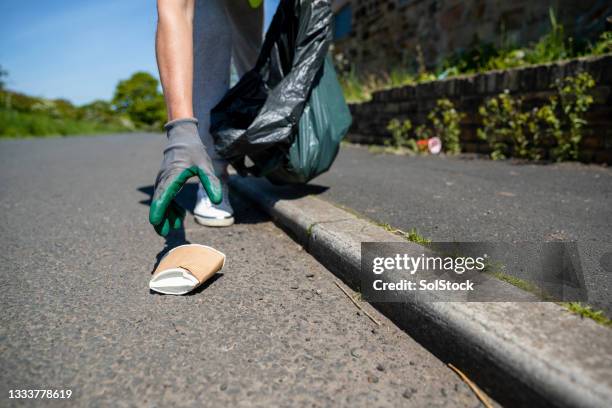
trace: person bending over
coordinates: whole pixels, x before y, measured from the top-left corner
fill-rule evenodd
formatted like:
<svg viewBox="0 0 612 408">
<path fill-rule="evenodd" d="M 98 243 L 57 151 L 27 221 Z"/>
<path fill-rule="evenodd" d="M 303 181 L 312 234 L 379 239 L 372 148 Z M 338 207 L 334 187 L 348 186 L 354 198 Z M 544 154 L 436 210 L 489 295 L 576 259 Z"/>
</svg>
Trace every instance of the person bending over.
<svg viewBox="0 0 612 408">
<path fill-rule="evenodd" d="M 233 210 L 228 199 L 227 174 L 228 163 L 217 154 L 209 131 L 211 110 L 221 99 L 229 87 L 230 67 L 232 59 L 238 75 L 242 76 L 255 64 L 262 41 L 263 8 L 258 0 L 157 0 L 158 18 L 156 40 L 157 63 L 167 108 L 168 120 L 166 125 L 167 141 L 160 170 L 157 176 L 149 216 L 150 221 L 160 235 L 165 236 L 173 229 L 181 227 L 185 212 L 174 199 L 186 180 L 195 176 L 200 180 L 194 212 L 196 222 L 206 226 L 228 226 L 234 223 Z"/>
</svg>

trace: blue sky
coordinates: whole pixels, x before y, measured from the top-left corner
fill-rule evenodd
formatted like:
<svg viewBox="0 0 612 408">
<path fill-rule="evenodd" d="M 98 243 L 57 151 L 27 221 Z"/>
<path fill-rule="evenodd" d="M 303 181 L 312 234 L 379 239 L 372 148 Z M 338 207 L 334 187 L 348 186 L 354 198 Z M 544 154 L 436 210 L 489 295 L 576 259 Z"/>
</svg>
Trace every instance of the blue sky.
<svg viewBox="0 0 612 408">
<path fill-rule="evenodd" d="M 134 72 L 145 70 L 157 76 L 154 52 L 154 38 L 156 19 L 155 0 L 0 0 L 0 13 L 2 20 L 0 27 L 0 65 L 9 72 L 7 88 L 28 94 L 50 98 L 65 98 L 77 104 L 86 103 L 96 99 L 110 99 L 118 81 L 128 77 Z M 266 20 L 269 20 L 279 0 L 266 0 Z"/>
</svg>

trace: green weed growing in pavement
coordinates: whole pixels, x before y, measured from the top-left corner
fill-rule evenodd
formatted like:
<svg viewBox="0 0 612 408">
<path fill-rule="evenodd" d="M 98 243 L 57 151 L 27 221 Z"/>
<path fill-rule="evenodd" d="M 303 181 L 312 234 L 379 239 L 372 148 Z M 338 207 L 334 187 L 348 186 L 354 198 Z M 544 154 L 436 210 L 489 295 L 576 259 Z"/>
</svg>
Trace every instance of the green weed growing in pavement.
<svg viewBox="0 0 612 408">
<path fill-rule="evenodd" d="M 541 290 L 535 285 L 529 282 L 524 280 L 507 274 L 499 271 L 491 271 L 489 274 L 500 280 L 510 284 L 522 290 L 533 294 L 539 296 L 541 295 Z"/>
<path fill-rule="evenodd" d="M 391 225 L 387 223 L 376 223 L 378 226 L 382 227 L 385 231 L 395 233 L 395 231 L 398 231 L 395 228 L 391 227 Z"/>
<path fill-rule="evenodd" d="M 579 302 L 562 302 L 561 305 L 565 307 L 570 311 L 582 317 L 591 319 L 600 324 L 608 327 L 612 327 L 612 319 L 605 316 L 603 311 L 595 311 L 592 307 L 583 305 Z"/>
<path fill-rule="evenodd" d="M 510 284 L 522 290 L 535 295 L 544 301 L 552 302 L 555 299 L 546 293 L 534 284 L 525 280 L 500 272 L 497 267 L 496 270 L 486 270 L 490 275 L 500 280 Z M 612 319 L 606 316 L 602 310 L 597 311 L 590 306 L 583 305 L 579 302 L 556 302 L 561 306 L 565 308 L 572 313 L 576 314 L 583 318 L 591 319 L 597 323 L 607 327 L 612 327 Z M 486 269 L 490 269 L 488 265 Z"/>
<path fill-rule="evenodd" d="M 409 241 L 422 245 L 431 243 L 431 240 L 423 236 L 414 228 L 407 232 L 407 233 L 402 231 L 404 237 Z"/>
<path fill-rule="evenodd" d="M 398 235 L 411 242 L 423 245 L 431 243 L 431 240 L 424 237 L 414 228 L 407 232 L 393 227 L 387 223 L 376 223 L 388 232 Z"/>
<path fill-rule="evenodd" d="M 317 223 L 312 223 L 307 227 L 306 234 L 309 239 L 312 235 L 312 231 L 314 227 L 315 227 Z"/>
</svg>

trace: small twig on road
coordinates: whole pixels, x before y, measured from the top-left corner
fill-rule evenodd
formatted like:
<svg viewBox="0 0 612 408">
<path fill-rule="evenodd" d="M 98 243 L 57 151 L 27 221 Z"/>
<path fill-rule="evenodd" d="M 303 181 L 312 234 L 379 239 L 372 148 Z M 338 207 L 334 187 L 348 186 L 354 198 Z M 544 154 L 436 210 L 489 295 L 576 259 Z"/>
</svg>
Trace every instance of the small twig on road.
<svg viewBox="0 0 612 408">
<path fill-rule="evenodd" d="M 482 391 L 478 388 L 476 384 L 471 381 L 464 373 L 452 364 L 448 362 L 448 365 L 454 372 L 458 374 L 461 379 L 468 385 L 477 397 L 482 403 L 486 408 L 493 408 L 488 399 Z"/>
<path fill-rule="evenodd" d="M 336 286 L 341 289 L 341 290 L 351 301 L 354 305 L 376 324 L 380 327 L 381 323 L 369 313 L 359 305 L 349 293 L 336 281 L 335 282 Z"/>
</svg>

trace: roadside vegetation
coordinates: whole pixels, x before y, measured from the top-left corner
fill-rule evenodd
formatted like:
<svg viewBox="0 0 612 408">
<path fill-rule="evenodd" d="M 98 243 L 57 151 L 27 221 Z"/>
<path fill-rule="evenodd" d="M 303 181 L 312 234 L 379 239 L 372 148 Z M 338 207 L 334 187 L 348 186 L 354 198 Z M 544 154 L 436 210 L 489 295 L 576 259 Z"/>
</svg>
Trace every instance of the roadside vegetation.
<svg viewBox="0 0 612 408">
<path fill-rule="evenodd" d="M 585 114 L 593 103 L 593 98 L 589 93 L 596 83 L 590 74 L 584 72 L 574 76 L 568 76 L 556 81 L 553 87 L 554 92 L 545 103 L 528 109 L 524 107 L 522 98 L 512 95 L 507 91 L 487 100 L 479 109 L 481 125 L 477 130 L 478 137 L 487 143 L 490 149 L 492 159 L 497 160 L 511 157 L 530 160 L 539 160 L 546 159 L 558 161 L 577 160 L 579 156 L 579 146 L 583 137 L 583 129 L 587 124 Z M 442 151 L 448 154 L 456 154 L 461 152 L 460 125 L 466 114 L 457 111 L 451 100 L 441 98 L 427 116 L 427 122 L 415 128 L 409 119 L 392 119 L 387 126 L 390 136 L 386 141 L 385 146 L 373 146 L 369 149 L 374 153 L 415 154 L 437 154 Z M 437 150 L 431 147 L 438 146 Z"/>
<path fill-rule="evenodd" d="M 384 147 L 371 147 L 370 150 L 374 152 L 382 152 L 400 154 L 426 154 L 430 153 L 437 154 L 443 151 L 448 154 L 455 154 L 460 153 L 460 122 L 466 115 L 458 112 L 452 102 L 447 99 L 440 99 L 427 116 L 427 122 L 414 128 L 412 122 L 407 119 L 402 120 L 392 119 L 386 128 L 390 132 L 391 138 L 387 140 Z"/>
<path fill-rule="evenodd" d="M 53 136 L 82 135 L 143 130 L 160 130 L 165 118 L 165 106 L 157 79 L 148 73 L 140 72 L 136 73 L 129 78 L 118 83 L 113 99 L 109 101 L 99 100 L 80 106 L 76 106 L 66 99 L 49 99 L 31 96 L 6 89 L 7 72 L 0 67 L 0 138 L 42 137 Z"/>
<path fill-rule="evenodd" d="M 587 123 L 584 116 L 593 102 L 593 97 L 588 93 L 595 85 L 594 79 L 587 73 L 581 73 L 574 77 L 569 76 L 557 81 L 554 85 L 555 93 L 546 103 L 529 110 L 523 108 L 523 100 L 519 97 L 513 97 L 507 92 L 487 101 L 479 110 L 483 125 L 478 131 L 479 138 L 487 142 L 491 150 L 491 159 L 502 159 L 513 157 L 534 160 L 539 160 L 544 157 L 547 147 L 552 145 L 549 157 L 557 161 L 578 160 L 579 146 L 583 136 L 582 129 Z"/>
<path fill-rule="evenodd" d="M 605 315 L 603 311 L 599 310 L 594 310 L 592 307 L 584 305 L 579 302 L 564 302 L 560 304 L 571 312 L 578 315 L 582 318 L 587 318 L 592 320 L 604 326 L 608 327 L 612 327 L 612 320 Z"/>
<path fill-rule="evenodd" d="M 375 224 L 381 227 L 388 232 L 399 236 L 410 242 L 422 245 L 426 245 L 431 243 L 432 241 L 426 238 L 419 233 L 417 229 L 413 228 L 409 231 L 405 231 L 393 227 L 387 223 L 377 223 Z"/>
<path fill-rule="evenodd" d="M 415 62 L 410 66 L 393 67 L 386 72 L 368 73 L 359 71 L 340 55 L 336 55 L 336 63 L 340 72 L 340 80 L 347 101 L 354 103 L 369 101 L 374 92 L 406 85 L 412 85 L 462 75 L 515 68 L 586 56 L 612 53 L 612 31 L 603 32 L 595 43 L 581 43 L 568 36 L 563 26 L 558 23 L 552 8 L 550 14 L 550 30 L 536 42 L 526 47 L 519 47 L 504 39 L 497 45 L 487 42 L 478 42 L 468 50 L 456 53 L 442 61 L 435 69 L 426 68 L 419 46 L 415 51 Z"/>
<path fill-rule="evenodd" d="M 478 119 L 477 137 L 488 145 L 491 158 L 495 160 L 511 158 L 536 161 L 558 161 L 579 160 L 580 145 L 583 139 L 583 130 L 587 124 L 586 113 L 594 102 L 591 92 L 596 85 L 593 76 L 583 72 L 556 81 L 551 90 L 552 95 L 535 106 L 533 102 L 523 103 L 523 99 L 506 91 L 485 101 L 478 109 Z M 421 49 L 417 46 L 413 66 L 396 67 L 382 73 L 360 73 L 338 54 L 336 62 L 340 73 L 340 80 L 347 100 L 354 103 L 368 101 L 376 91 L 448 78 L 454 76 L 515 68 L 591 55 L 602 55 L 612 53 L 612 31 L 603 32 L 595 43 L 576 42 L 558 22 L 551 8 L 549 12 L 550 30 L 537 41 L 527 47 L 519 47 L 502 38 L 501 43 L 496 46 L 490 43 L 479 42 L 470 49 L 455 54 L 445 59 L 437 68 L 432 70 L 426 67 Z M 388 138 L 383 146 L 370 146 L 370 150 L 375 153 L 406 154 L 410 155 L 443 153 L 453 155 L 461 152 L 461 124 L 466 115 L 457 109 L 451 100 L 444 98 L 438 100 L 427 116 L 425 123 L 415 124 L 406 118 L 396 117 L 387 123 Z"/>
</svg>

